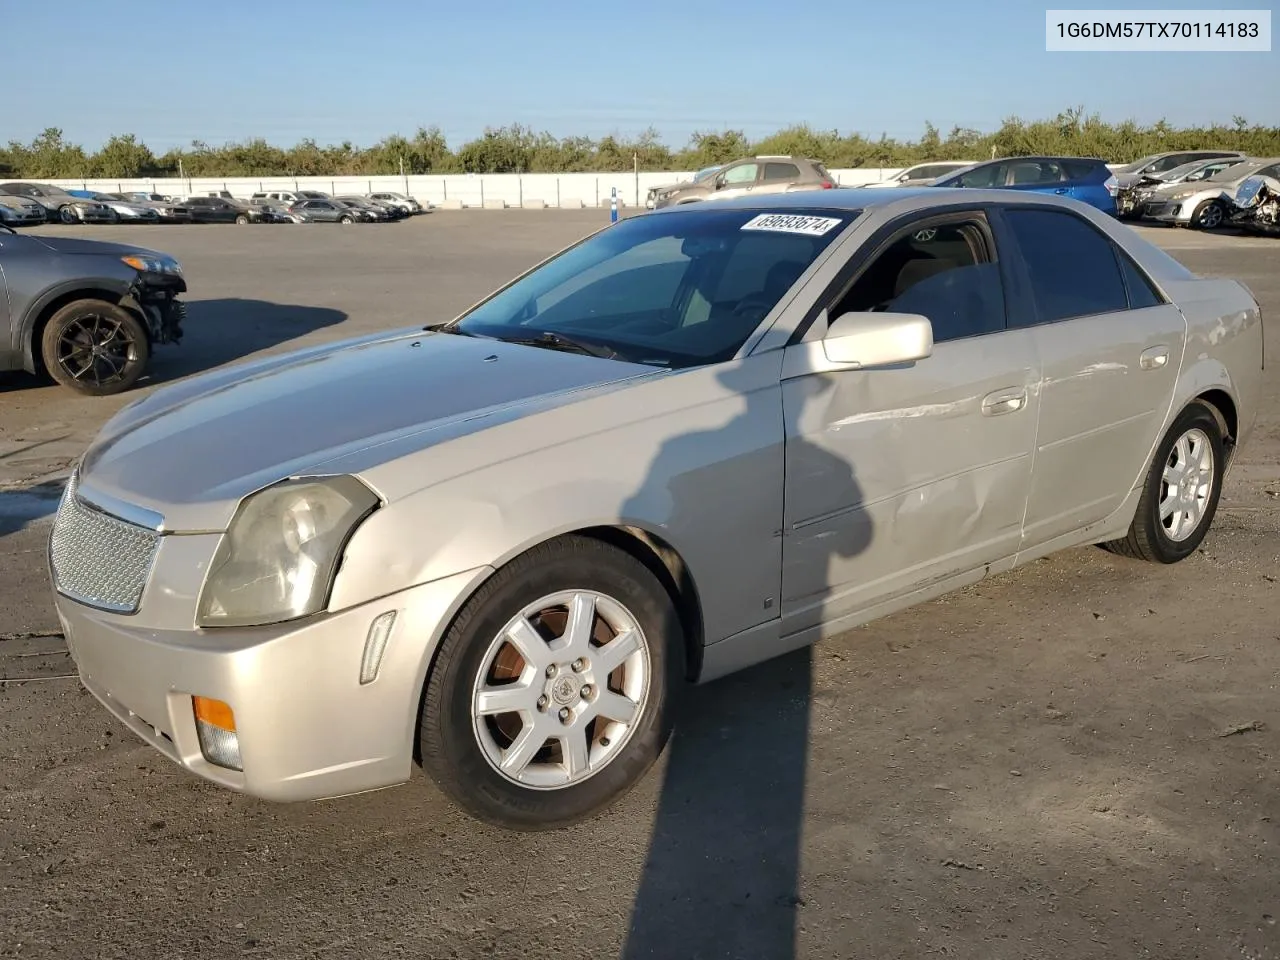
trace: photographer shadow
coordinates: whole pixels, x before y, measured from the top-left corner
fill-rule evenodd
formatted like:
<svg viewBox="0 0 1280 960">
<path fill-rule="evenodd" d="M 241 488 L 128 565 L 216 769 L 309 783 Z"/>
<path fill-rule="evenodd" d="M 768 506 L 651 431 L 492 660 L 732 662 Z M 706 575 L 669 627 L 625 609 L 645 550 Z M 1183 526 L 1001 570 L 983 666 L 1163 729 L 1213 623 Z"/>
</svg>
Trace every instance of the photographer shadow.
<svg viewBox="0 0 1280 960">
<path fill-rule="evenodd" d="M 621 957 L 627 960 L 646 958 L 716 958 L 785 960 L 795 956 L 798 916 L 802 904 L 801 864 L 812 687 L 812 648 L 806 646 L 692 691 L 674 720 L 657 814 Z M 836 502 L 851 507 L 837 522 L 796 529 L 789 510 L 782 534 L 784 557 L 801 556 L 818 590 L 805 596 L 788 596 L 784 575 L 782 607 L 825 605 L 832 591 L 832 564 L 859 555 L 871 545 L 873 532 L 851 464 L 805 439 L 799 423 L 801 410 L 821 401 L 834 382 L 815 374 L 798 384 L 804 396 L 784 411 L 786 444 L 770 452 L 792 470 L 802 470 L 808 483 L 818 479 Z M 706 485 L 724 476 L 725 463 L 679 475 L 679 464 L 695 462 L 701 450 L 714 445 L 719 431 L 705 431 L 676 437 L 665 444 L 649 473 L 655 484 L 672 475 L 673 524 L 679 524 L 682 511 L 706 508 Z M 778 415 L 762 405 L 783 404 L 778 389 L 744 393 L 748 423 L 768 423 Z M 721 381 L 732 387 L 737 370 L 724 374 Z M 813 577 L 812 570 L 825 565 L 824 576 Z M 725 505 L 733 504 L 733 493 L 725 491 Z"/>
</svg>

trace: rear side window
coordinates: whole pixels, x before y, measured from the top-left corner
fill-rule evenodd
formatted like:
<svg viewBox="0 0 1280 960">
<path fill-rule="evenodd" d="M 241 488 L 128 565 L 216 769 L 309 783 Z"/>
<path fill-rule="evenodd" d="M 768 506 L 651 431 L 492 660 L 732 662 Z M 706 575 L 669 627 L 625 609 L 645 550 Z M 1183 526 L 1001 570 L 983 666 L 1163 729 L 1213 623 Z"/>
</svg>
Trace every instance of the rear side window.
<svg viewBox="0 0 1280 960">
<path fill-rule="evenodd" d="M 1159 305 L 1164 302 L 1162 297 L 1156 290 L 1147 277 L 1143 274 L 1126 254 L 1121 251 L 1118 255 L 1128 292 L 1128 299 L 1130 308 L 1137 309 Z"/>
<path fill-rule="evenodd" d="M 1060 165 L 1053 161 L 1016 161 L 1010 163 L 1008 182 L 1012 185 L 1028 185 L 1058 182 L 1062 179 L 1062 170 Z"/>
<path fill-rule="evenodd" d="M 764 175 L 764 180 L 787 180 L 799 178 L 799 169 L 794 164 L 786 163 L 769 162 L 765 164 Z"/>
<path fill-rule="evenodd" d="M 1093 178 L 1098 172 L 1101 164 L 1078 160 L 1065 160 L 1061 162 L 1068 180 L 1085 180 Z"/>
<path fill-rule="evenodd" d="M 1010 209 L 1004 214 L 1016 239 L 1028 272 L 1041 323 L 1129 309 L 1128 299 L 1117 256 L 1110 241 L 1074 214 L 1050 210 Z"/>
</svg>

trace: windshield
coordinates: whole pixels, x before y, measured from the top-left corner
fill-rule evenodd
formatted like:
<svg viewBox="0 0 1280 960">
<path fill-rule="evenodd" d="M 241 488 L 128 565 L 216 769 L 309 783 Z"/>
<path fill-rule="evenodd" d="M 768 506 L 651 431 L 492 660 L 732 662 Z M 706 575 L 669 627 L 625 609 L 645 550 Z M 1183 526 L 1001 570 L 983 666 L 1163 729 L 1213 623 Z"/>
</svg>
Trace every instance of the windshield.
<svg viewBox="0 0 1280 960">
<path fill-rule="evenodd" d="M 730 360 L 802 273 L 857 215 L 857 211 L 833 210 L 763 213 L 756 210 L 698 210 L 625 219 L 559 255 L 473 309 L 445 330 L 505 340 L 529 340 L 556 334 L 626 361 L 678 368 Z"/>
<path fill-rule="evenodd" d="M 1207 161 L 1201 160 L 1182 165 L 1164 173 L 1158 174 L 1159 178 L 1167 182 L 1178 182 L 1184 180 L 1193 181 L 1210 178 L 1216 174 L 1236 165 L 1241 161 L 1228 158 Z"/>
<path fill-rule="evenodd" d="M 1161 155 L 1148 155 L 1132 162 L 1120 168 L 1117 172 L 1124 173 L 1132 173 L 1137 172 L 1144 167 L 1160 158 Z"/>
<path fill-rule="evenodd" d="M 1242 162 L 1226 168 L 1206 178 L 1202 182 L 1229 182 L 1244 178 L 1267 164 L 1267 159 L 1256 159 Z"/>
</svg>

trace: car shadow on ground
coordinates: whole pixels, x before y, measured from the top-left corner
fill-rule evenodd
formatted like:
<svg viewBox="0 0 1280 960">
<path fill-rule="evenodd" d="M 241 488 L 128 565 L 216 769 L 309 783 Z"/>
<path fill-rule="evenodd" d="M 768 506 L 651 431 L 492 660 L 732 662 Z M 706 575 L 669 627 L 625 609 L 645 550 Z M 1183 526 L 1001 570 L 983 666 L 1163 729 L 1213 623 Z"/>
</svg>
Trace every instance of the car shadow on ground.
<svg viewBox="0 0 1280 960">
<path fill-rule="evenodd" d="M 336 309 L 241 298 L 220 298 L 187 301 L 187 317 L 183 325 L 183 338 L 181 344 L 160 346 L 153 350 L 150 368 L 140 385 L 160 384 L 236 362 L 257 353 L 275 348 L 347 320 L 347 313 Z"/>
<path fill-rule="evenodd" d="M 257 353 L 275 348 L 347 320 L 347 313 L 336 309 L 241 298 L 220 298 L 186 301 L 188 313 L 184 323 L 182 343 L 153 346 L 148 370 L 138 382 L 137 388 L 158 385 L 239 361 Z M 9 374 L 0 374 L 0 394 L 51 385 L 53 381 L 43 374 L 34 376 L 18 370 Z"/>
<path fill-rule="evenodd" d="M 790 960 L 796 956 L 801 906 L 801 864 L 812 697 L 812 647 L 806 646 L 689 692 L 675 718 L 656 817 L 620 958 L 669 958 Z M 784 404 L 775 390 L 750 390 L 750 384 L 739 384 L 748 409 L 739 416 L 749 431 L 776 419 L 779 402 L 786 422 L 785 471 L 821 484 L 829 499 L 843 508 L 828 518 L 812 518 L 782 506 L 784 548 L 792 551 L 781 581 L 780 612 L 805 610 L 832 617 L 831 599 L 849 570 L 839 568 L 871 547 L 874 526 L 861 504 L 864 496 L 850 464 L 806 438 L 801 413 L 811 405 L 827 409 L 833 380 L 816 375 L 795 383 Z M 676 527 L 682 511 L 707 508 L 706 489 L 724 489 L 726 464 L 742 483 L 767 480 L 750 470 L 751 456 L 680 475 L 697 450 L 713 448 L 736 431 L 733 422 L 719 430 L 681 435 L 664 444 L 644 485 L 659 484 L 671 495 Z M 734 370 L 721 376 L 723 384 L 734 387 Z"/>
<path fill-rule="evenodd" d="M 65 479 L 55 479 L 34 484 L 21 488 L 0 490 L 0 539 L 19 532 L 35 522 L 53 515 L 56 511 L 65 485 Z"/>
</svg>

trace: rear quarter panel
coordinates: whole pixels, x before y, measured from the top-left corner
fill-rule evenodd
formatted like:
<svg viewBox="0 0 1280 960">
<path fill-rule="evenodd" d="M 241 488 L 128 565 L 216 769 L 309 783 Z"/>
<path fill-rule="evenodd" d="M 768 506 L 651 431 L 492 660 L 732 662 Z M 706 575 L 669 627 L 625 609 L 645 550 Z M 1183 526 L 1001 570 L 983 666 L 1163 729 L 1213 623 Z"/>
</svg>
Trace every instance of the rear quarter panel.
<svg viewBox="0 0 1280 960">
<path fill-rule="evenodd" d="M 1188 323 L 1188 338 L 1173 404 L 1174 414 L 1196 397 L 1210 390 L 1222 390 L 1234 400 L 1238 419 L 1237 448 L 1246 444 L 1255 423 L 1261 391 L 1264 363 L 1264 331 L 1260 307 L 1244 284 L 1232 279 L 1198 278 L 1187 280 L 1172 280 L 1164 283 L 1165 290 L 1184 313 Z"/>
</svg>

